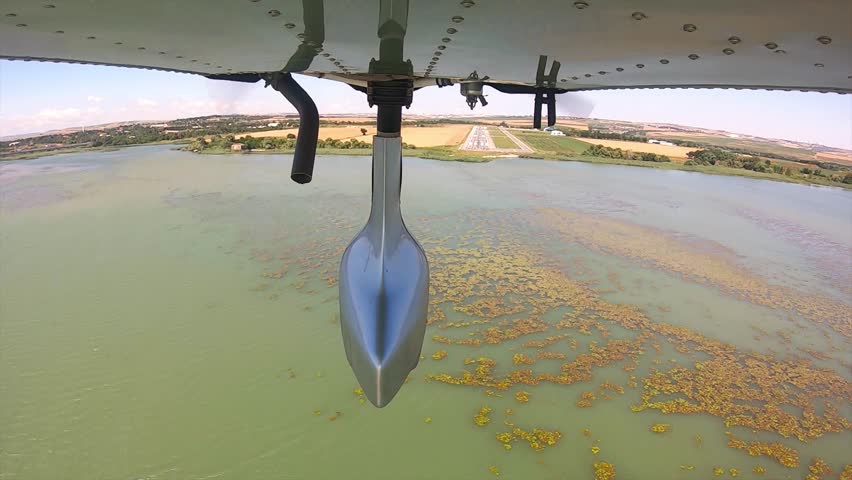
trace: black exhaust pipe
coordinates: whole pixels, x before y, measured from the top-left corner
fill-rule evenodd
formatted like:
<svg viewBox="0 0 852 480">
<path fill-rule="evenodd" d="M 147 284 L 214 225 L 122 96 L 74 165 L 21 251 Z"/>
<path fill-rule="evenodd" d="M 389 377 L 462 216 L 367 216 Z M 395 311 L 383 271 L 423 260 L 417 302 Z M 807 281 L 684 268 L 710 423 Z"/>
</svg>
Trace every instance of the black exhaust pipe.
<svg viewBox="0 0 852 480">
<path fill-rule="evenodd" d="M 318 139 L 319 123 L 319 115 L 315 104 L 309 95 L 292 77 L 290 73 L 281 72 L 262 75 L 268 84 L 280 93 L 295 107 L 299 114 L 300 120 L 295 146 L 294 158 L 291 171 L 291 178 L 295 183 L 304 184 L 311 182 L 314 166 Z"/>
</svg>

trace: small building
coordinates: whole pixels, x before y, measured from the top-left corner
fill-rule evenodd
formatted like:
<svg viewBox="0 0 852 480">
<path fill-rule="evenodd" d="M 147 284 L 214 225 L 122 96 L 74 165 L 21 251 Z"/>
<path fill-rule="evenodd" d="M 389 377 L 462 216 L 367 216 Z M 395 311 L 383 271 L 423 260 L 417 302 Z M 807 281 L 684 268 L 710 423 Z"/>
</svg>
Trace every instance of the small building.
<svg viewBox="0 0 852 480">
<path fill-rule="evenodd" d="M 231 145 L 231 150 L 234 151 L 242 151 L 243 149 L 244 144 L 240 143 L 235 143 Z"/>
<path fill-rule="evenodd" d="M 281 124 L 278 122 L 271 122 L 267 124 L 267 127 L 277 127 Z"/>
<path fill-rule="evenodd" d="M 667 141 L 652 139 L 648 139 L 648 143 L 652 144 L 656 144 L 666 146 L 676 146 L 675 144 Z"/>
<path fill-rule="evenodd" d="M 550 133 L 551 136 L 565 136 L 565 135 L 562 131 L 558 130 L 552 130 Z"/>
</svg>

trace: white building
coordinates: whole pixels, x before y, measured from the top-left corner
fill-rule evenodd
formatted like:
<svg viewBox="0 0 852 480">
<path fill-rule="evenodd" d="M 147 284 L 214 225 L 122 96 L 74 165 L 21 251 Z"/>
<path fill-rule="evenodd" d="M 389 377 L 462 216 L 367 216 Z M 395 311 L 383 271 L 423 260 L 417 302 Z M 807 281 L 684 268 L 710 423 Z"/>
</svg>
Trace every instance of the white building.
<svg viewBox="0 0 852 480">
<path fill-rule="evenodd" d="M 565 135 L 562 131 L 556 130 L 552 130 L 550 133 L 551 136 L 565 136 Z"/>
</svg>

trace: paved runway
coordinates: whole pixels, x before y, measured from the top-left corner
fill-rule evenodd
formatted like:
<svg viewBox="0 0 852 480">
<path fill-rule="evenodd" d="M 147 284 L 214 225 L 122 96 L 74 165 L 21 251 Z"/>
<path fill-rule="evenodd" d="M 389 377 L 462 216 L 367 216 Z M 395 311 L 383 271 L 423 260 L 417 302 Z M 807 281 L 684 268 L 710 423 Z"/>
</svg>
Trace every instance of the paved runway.
<svg viewBox="0 0 852 480">
<path fill-rule="evenodd" d="M 500 132 L 517 145 L 518 148 L 514 149 L 496 148 L 488 126 L 474 126 L 466 139 L 459 148 L 462 150 L 473 151 L 489 151 L 500 152 L 523 153 L 532 153 L 533 149 L 513 135 L 505 128 L 500 127 Z"/>
<path fill-rule="evenodd" d="M 485 151 L 496 150 L 493 140 L 486 126 L 474 126 L 465 141 L 461 147 L 462 150 L 477 151 Z"/>
</svg>

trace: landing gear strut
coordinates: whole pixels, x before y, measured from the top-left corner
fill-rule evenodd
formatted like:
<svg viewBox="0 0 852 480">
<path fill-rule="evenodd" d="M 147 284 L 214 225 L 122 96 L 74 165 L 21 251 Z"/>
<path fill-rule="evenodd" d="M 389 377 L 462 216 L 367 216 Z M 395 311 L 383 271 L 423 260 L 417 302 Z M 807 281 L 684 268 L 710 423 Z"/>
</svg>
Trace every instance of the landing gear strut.
<svg viewBox="0 0 852 480">
<path fill-rule="evenodd" d="M 400 196 L 402 180 L 401 98 L 398 94 L 407 90 L 410 103 L 410 80 L 371 83 L 372 102 L 378 105 L 377 134 L 373 139 L 372 198 L 370 215 L 367 223 L 346 249 L 340 265 L 339 284 L 341 325 L 347 358 L 367 398 L 378 408 L 387 405 L 400 389 L 408 375 L 418 364 L 425 332 L 428 303 L 429 270 L 425 252 L 405 227 L 400 210 Z"/>
<path fill-rule="evenodd" d="M 371 209 L 367 223 L 346 249 L 341 260 L 339 274 L 340 320 L 346 356 L 367 398 L 377 407 L 386 406 L 397 393 L 419 361 L 425 333 L 429 293 L 429 269 L 425 252 L 407 229 L 401 216 L 400 197 L 402 182 L 401 108 L 410 106 L 413 92 L 413 68 L 411 62 L 403 60 L 403 42 L 407 26 L 408 0 L 380 0 L 379 60 L 372 59 L 369 70 L 373 80 L 367 82 L 366 92 L 369 104 L 377 107 L 377 133 L 373 140 Z M 319 131 L 319 116 L 315 104 L 288 72 L 218 76 L 222 79 L 251 82 L 261 78 L 287 98 L 299 113 L 300 123 L 290 178 L 301 184 L 311 182 Z"/>
<path fill-rule="evenodd" d="M 425 334 L 429 292 L 429 268 L 425 252 L 407 229 L 401 216 L 400 201 L 402 170 L 401 111 L 411 105 L 413 86 L 412 63 L 403 60 L 403 40 L 407 24 L 408 0 L 383 0 L 381 4 L 378 34 L 380 39 L 380 59 L 371 61 L 370 70 L 373 74 L 404 78 L 368 82 L 367 95 L 370 106 L 377 106 L 377 134 L 373 139 L 371 211 L 367 223 L 346 249 L 341 260 L 339 275 L 340 321 L 347 358 L 367 398 L 377 407 L 386 406 L 397 393 L 410 373 L 418 364 Z"/>
<path fill-rule="evenodd" d="M 566 93 L 566 89 L 557 88 L 557 79 L 561 64 L 557 61 L 553 61 L 549 72 L 545 75 L 545 68 L 547 64 L 547 56 L 540 55 L 535 78 L 535 86 L 493 83 L 485 83 L 503 93 L 512 94 L 534 94 L 533 128 L 541 130 L 542 122 L 542 105 L 547 104 L 547 126 L 552 128 L 556 123 L 556 94 Z"/>
<path fill-rule="evenodd" d="M 556 97 L 556 92 L 552 89 L 542 88 L 536 90 L 534 102 L 533 128 L 537 129 L 541 129 L 542 119 L 542 105 L 545 101 L 547 105 L 547 126 L 552 128 L 556 123 L 556 105 L 555 101 Z"/>
</svg>

